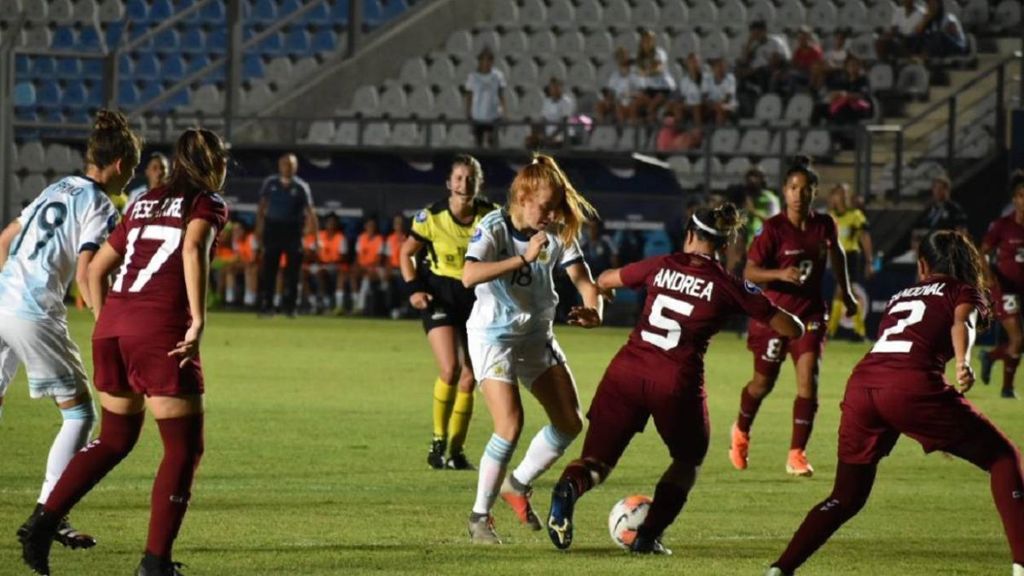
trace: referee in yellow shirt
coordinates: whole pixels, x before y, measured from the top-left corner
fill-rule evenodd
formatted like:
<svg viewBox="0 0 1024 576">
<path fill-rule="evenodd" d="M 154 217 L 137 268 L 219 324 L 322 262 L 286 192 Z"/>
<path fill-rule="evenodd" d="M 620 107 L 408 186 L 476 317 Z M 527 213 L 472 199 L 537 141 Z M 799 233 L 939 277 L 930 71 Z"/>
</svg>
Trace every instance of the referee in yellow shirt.
<svg viewBox="0 0 1024 576">
<path fill-rule="evenodd" d="M 863 211 L 853 206 L 849 184 L 841 183 L 832 188 L 829 199 L 830 214 L 836 222 L 839 241 L 845 251 L 851 287 L 860 301 L 860 311 L 852 317 L 854 333 L 860 341 L 866 338 L 865 316 L 868 311 L 869 300 L 863 283 L 873 275 L 872 260 L 872 246 L 868 228 L 868 221 Z M 843 303 L 838 289 L 834 298 L 828 323 L 828 336 L 833 337 L 837 331 L 843 314 Z"/>
</svg>

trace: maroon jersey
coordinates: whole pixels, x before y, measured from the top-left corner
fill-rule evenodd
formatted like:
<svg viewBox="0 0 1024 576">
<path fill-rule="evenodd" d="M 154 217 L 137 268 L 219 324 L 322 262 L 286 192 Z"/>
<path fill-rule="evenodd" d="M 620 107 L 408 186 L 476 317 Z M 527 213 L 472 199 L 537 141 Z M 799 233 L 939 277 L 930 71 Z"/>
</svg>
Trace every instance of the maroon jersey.
<svg viewBox="0 0 1024 576">
<path fill-rule="evenodd" d="M 172 192 L 165 200 L 166 188 L 159 187 L 150 191 L 131 205 L 128 212 L 108 239 L 110 246 L 124 258 L 116 274 L 95 329 L 94 338 L 100 338 L 169 332 L 184 332 L 191 321 L 181 251 L 181 245 L 186 226 L 183 197 Z M 201 194 L 196 198 L 187 214 L 188 220 L 201 219 L 209 221 L 218 234 L 227 221 L 226 203 L 216 194 Z"/>
<path fill-rule="evenodd" d="M 879 327 L 879 336 L 871 351 L 858 363 L 853 373 L 852 381 L 864 382 L 866 387 L 944 385 L 943 376 L 946 362 L 954 356 L 951 332 L 956 307 L 962 304 L 971 304 L 979 310 L 979 314 L 986 314 L 983 296 L 973 287 L 951 277 L 937 276 L 896 293 L 889 301 Z"/>
<path fill-rule="evenodd" d="M 1024 288 L 1024 225 L 1017 223 L 1013 215 L 1009 215 L 995 220 L 990 226 L 983 239 L 983 244 L 996 249 L 995 274 L 1003 291 L 1012 293 L 1016 293 Z"/>
<path fill-rule="evenodd" d="M 699 377 L 703 372 L 703 357 L 712 336 L 719 331 L 731 315 L 744 313 L 759 321 L 768 322 L 777 310 L 755 285 L 745 282 L 725 271 L 719 263 L 706 256 L 694 254 L 674 253 L 644 260 L 624 267 L 620 273 L 623 284 L 630 288 L 646 288 L 646 299 L 643 312 L 620 355 L 632 357 L 637 376 L 659 381 Z"/>
<path fill-rule="evenodd" d="M 749 248 L 748 260 L 761 268 L 776 269 L 795 267 L 800 270 L 802 283 L 798 285 L 779 281 L 769 282 L 765 288 L 765 295 L 776 305 L 801 318 L 826 313 L 826 305 L 822 292 L 822 280 L 830 248 L 837 243 L 837 232 L 835 222 L 830 215 L 811 213 L 802 230 L 794 226 L 783 212 L 767 220 L 762 229 Z"/>
</svg>

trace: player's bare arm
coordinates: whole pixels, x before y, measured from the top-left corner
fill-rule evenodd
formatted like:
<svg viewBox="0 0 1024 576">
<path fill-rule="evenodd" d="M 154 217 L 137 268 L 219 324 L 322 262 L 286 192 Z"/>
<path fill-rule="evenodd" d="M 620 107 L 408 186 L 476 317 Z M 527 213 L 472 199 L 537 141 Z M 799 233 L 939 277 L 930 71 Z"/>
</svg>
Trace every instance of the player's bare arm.
<svg viewBox="0 0 1024 576">
<path fill-rule="evenodd" d="M 541 251 L 548 242 L 547 233 L 537 231 L 531 238 L 527 247 L 525 254 L 513 256 L 497 262 L 466 261 L 463 271 L 462 280 L 465 287 L 470 288 L 482 283 L 488 282 L 505 274 L 509 274 L 527 264 L 531 264 L 538 258 Z"/>
<path fill-rule="evenodd" d="M 764 268 L 752 260 L 748 260 L 744 269 L 744 278 L 749 281 L 756 284 L 765 284 L 774 281 L 780 281 L 798 285 L 801 284 L 801 273 L 799 268 L 791 266 L 786 268 L 776 269 Z"/>
<path fill-rule="evenodd" d="M 776 332 L 787 338 L 799 338 L 803 336 L 805 328 L 802 322 L 795 316 L 784 310 L 779 309 L 769 321 L 769 326 Z"/>
<path fill-rule="evenodd" d="M 88 269 L 93 258 L 96 252 L 93 250 L 84 250 L 79 253 L 76 266 L 75 280 L 79 287 L 80 294 L 84 302 L 88 308 L 92 309 L 92 293 L 89 286 L 88 275 Z"/>
<path fill-rule="evenodd" d="M 604 302 L 598 285 L 594 283 L 589 267 L 583 262 L 577 262 L 566 269 L 567 273 L 583 300 L 583 306 L 573 306 L 568 315 L 568 324 L 587 328 L 599 327 L 603 319 L 603 308 Z"/>
<path fill-rule="evenodd" d="M 873 262 L 873 245 L 870 233 L 866 230 L 862 230 L 860 241 L 863 257 L 865 258 L 864 265 L 864 271 L 865 277 L 869 279 L 874 275 Z"/>
<path fill-rule="evenodd" d="M 306 212 L 307 228 L 312 236 L 313 241 L 312 246 L 312 250 L 315 252 L 319 250 L 319 220 L 313 205 L 309 204 L 306 208 Z"/>
<path fill-rule="evenodd" d="M 859 304 L 853 293 L 849 280 L 846 255 L 842 247 L 838 242 L 834 242 L 829 249 L 829 254 L 832 267 L 836 280 L 836 286 L 843 289 L 843 301 L 847 317 L 853 316 L 858 312 Z"/>
<path fill-rule="evenodd" d="M 951 337 L 954 350 L 957 380 L 961 392 L 967 392 L 974 385 L 975 377 L 970 362 L 971 355 L 976 336 L 977 309 L 971 304 L 961 304 L 954 310 L 954 320 L 951 330 Z"/>
<path fill-rule="evenodd" d="M 121 264 L 123 256 L 113 249 L 109 243 L 105 243 L 91 259 L 88 266 L 86 283 L 79 286 L 88 285 L 88 289 L 91 299 L 90 305 L 94 318 L 98 319 L 109 290 L 109 282 L 110 274 Z"/>
<path fill-rule="evenodd" d="M 197 355 L 206 317 L 206 306 L 210 261 L 210 253 L 216 234 L 215 228 L 211 222 L 196 218 L 188 224 L 182 246 L 182 259 L 185 277 L 186 292 L 188 297 L 191 323 L 184 337 L 168 355 L 181 358 L 181 365 L 184 366 Z"/>
<path fill-rule="evenodd" d="M 22 228 L 19 220 L 13 220 L 0 234 L 0 269 L 1 271 L 9 255 L 10 247 Z"/>
<path fill-rule="evenodd" d="M 985 264 L 982 269 L 986 285 L 991 286 L 994 284 L 994 276 L 991 263 L 992 259 L 991 257 L 994 247 L 983 241 L 979 247 L 979 253 L 982 259 Z"/>
</svg>

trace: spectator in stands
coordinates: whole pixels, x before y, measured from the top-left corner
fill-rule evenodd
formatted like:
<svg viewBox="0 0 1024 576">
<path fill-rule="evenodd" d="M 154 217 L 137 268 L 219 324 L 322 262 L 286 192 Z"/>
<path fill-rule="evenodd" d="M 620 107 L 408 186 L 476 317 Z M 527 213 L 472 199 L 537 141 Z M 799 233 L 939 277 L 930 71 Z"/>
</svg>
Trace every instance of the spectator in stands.
<svg viewBox="0 0 1024 576">
<path fill-rule="evenodd" d="M 282 295 L 282 311 L 294 318 L 303 253 L 303 232 L 308 227 L 316 234 L 319 226 L 309 185 L 297 175 L 298 159 L 293 153 L 285 153 L 278 160 L 278 175 L 267 177 L 262 186 L 256 220 L 256 235 L 261 253 L 260 304 L 260 315 L 271 314 L 276 281 L 282 257 L 287 260 Z"/>
<path fill-rule="evenodd" d="M 385 289 L 388 308 L 393 319 L 397 319 L 403 316 L 409 309 L 408 299 L 402 297 L 406 291 L 405 283 L 402 277 L 400 265 L 401 261 L 401 247 L 408 236 L 407 225 L 405 218 L 400 212 L 393 216 L 391 231 L 385 240 L 384 249 L 384 264 L 385 268 L 384 277 Z"/>
<path fill-rule="evenodd" d="M 384 237 L 380 234 L 375 216 L 369 216 L 364 220 L 363 231 L 358 237 L 355 250 L 355 260 L 350 277 L 351 281 L 350 285 L 354 296 L 353 314 L 361 315 L 367 312 L 367 308 L 372 289 L 372 283 L 384 281 Z"/>
<path fill-rule="evenodd" d="M 543 147 L 552 148 L 561 147 L 567 138 L 571 137 L 571 128 L 568 123 L 576 113 L 576 104 L 575 99 L 564 91 L 562 80 L 552 77 L 544 89 L 545 95 L 541 111 L 541 124 L 533 126 L 531 134 L 527 137 L 526 146 L 532 150 Z"/>
<path fill-rule="evenodd" d="M 726 60 L 720 56 L 712 61 L 712 69 L 710 74 L 705 74 L 701 90 L 707 115 L 713 116 L 716 126 L 721 126 L 730 120 L 735 113 L 737 107 L 736 80 L 734 75 L 728 69 Z"/>
<path fill-rule="evenodd" d="M 507 108 L 505 100 L 506 79 L 501 71 L 493 67 L 494 55 L 490 48 L 484 47 L 478 55 L 478 68 L 469 74 L 464 85 L 466 113 L 472 123 L 477 147 L 487 146 L 497 147 L 496 124 L 504 115 Z"/>
<path fill-rule="evenodd" d="M 916 53 L 920 40 L 921 27 L 925 19 L 925 9 L 914 0 L 903 0 L 902 6 L 894 9 L 890 29 L 881 33 L 876 41 L 876 52 L 880 60 L 890 60 Z"/>
<path fill-rule="evenodd" d="M 958 203 L 951 199 L 951 181 L 947 176 L 941 175 L 934 178 L 932 184 L 932 200 L 922 213 L 917 222 L 915 229 L 925 230 L 929 233 L 941 230 L 955 230 L 966 233 L 967 221 L 967 215 L 963 208 Z"/>
<path fill-rule="evenodd" d="M 705 71 L 699 55 L 691 53 L 685 58 L 685 71 L 678 83 L 679 92 L 669 105 L 679 123 L 685 123 L 688 117 L 695 128 L 702 128 L 704 112 L 703 106 L 702 87 L 705 77 L 710 75 Z"/>
<path fill-rule="evenodd" d="M 765 221 L 781 212 L 782 206 L 778 195 L 772 190 L 768 188 L 765 174 L 759 166 L 755 165 L 749 168 L 745 175 L 743 184 L 729 190 L 727 200 L 737 206 L 743 207 L 747 220 L 744 229 L 744 241 L 731 244 L 727 259 L 730 270 L 740 270 L 748 248 L 756 236 L 760 234 Z"/>
<path fill-rule="evenodd" d="M 144 172 L 146 180 L 146 184 L 137 187 L 129 191 L 126 206 L 131 204 L 150 190 L 163 184 L 166 180 L 169 173 L 170 167 L 168 159 L 165 155 L 159 152 L 154 152 L 149 158 Z"/>
<path fill-rule="evenodd" d="M 741 83 L 744 88 L 759 94 L 768 91 L 773 84 L 777 83 L 788 68 L 791 58 L 791 52 L 785 37 L 778 35 L 768 35 L 766 23 L 762 20 L 755 20 L 749 26 L 749 35 L 737 64 L 737 74 Z"/>
<path fill-rule="evenodd" d="M 641 80 L 633 66 L 633 62 L 626 48 L 620 46 L 615 51 L 615 59 L 618 67 L 611 73 L 601 93 L 601 98 L 596 105 L 596 113 L 598 120 L 603 123 L 614 121 L 621 124 L 635 120 L 634 102 L 641 89 Z"/>
<path fill-rule="evenodd" d="M 810 26 L 805 25 L 800 27 L 797 38 L 797 46 L 793 52 L 791 77 L 794 84 L 800 86 L 809 86 L 813 75 L 820 69 L 824 61 L 824 53 Z"/>
<path fill-rule="evenodd" d="M 340 220 L 336 214 L 331 213 L 326 216 L 323 229 L 319 231 L 319 249 L 315 255 L 315 261 L 309 265 L 306 283 L 306 294 L 310 301 L 310 308 L 313 313 L 332 309 L 336 311 L 342 308 L 347 295 L 349 246 L 341 227 Z M 331 296 L 333 288 L 333 300 Z"/>
<path fill-rule="evenodd" d="M 611 237 L 605 233 L 602 223 L 596 220 L 588 222 L 580 240 L 580 247 L 585 260 L 588 264 L 594 277 L 599 276 L 601 272 L 610 268 L 616 268 L 620 266 L 618 251 Z"/>
<path fill-rule="evenodd" d="M 832 37 L 829 47 L 824 51 L 822 61 L 812 72 L 810 82 L 810 88 L 816 92 L 823 90 L 828 81 L 842 74 L 848 54 L 847 43 L 851 30 L 845 27 L 836 29 Z"/>
<path fill-rule="evenodd" d="M 641 82 L 642 90 L 636 101 L 636 108 L 638 116 L 643 116 L 649 122 L 654 122 L 660 109 L 666 102 L 676 87 L 676 83 L 669 70 L 667 52 L 657 45 L 656 33 L 652 30 L 646 29 L 641 32 L 636 58 L 636 66 Z"/>
<path fill-rule="evenodd" d="M 251 224 L 246 221 L 236 221 L 231 228 L 232 232 L 230 242 L 231 250 L 235 257 L 225 270 L 224 284 L 225 288 L 225 302 L 230 308 L 238 304 L 238 295 L 237 280 L 240 275 L 243 280 L 243 291 L 241 303 L 246 308 L 254 307 L 257 303 L 257 298 L 259 263 L 256 256 L 256 241 Z"/>
<path fill-rule="evenodd" d="M 688 150 L 699 147 L 703 138 L 703 132 L 700 127 L 694 126 L 687 129 L 677 117 L 674 109 L 668 109 L 662 117 L 655 144 L 656 150 L 660 152 L 672 152 Z"/>
<path fill-rule="evenodd" d="M 942 0 L 928 0 L 926 14 L 924 21 L 920 28 L 922 37 L 921 47 L 924 57 L 943 58 L 968 54 L 969 50 L 968 41 L 961 24 L 955 15 L 945 10 Z"/>
<path fill-rule="evenodd" d="M 849 54 L 844 67 L 844 73 L 828 83 L 825 97 L 819 105 L 819 116 L 823 115 L 832 125 L 851 125 L 872 117 L 873 113 L 873 107 L 869 82 L 859 58 Z M 840 134 L 841 139 L 846 137 Z"/>
</svg>

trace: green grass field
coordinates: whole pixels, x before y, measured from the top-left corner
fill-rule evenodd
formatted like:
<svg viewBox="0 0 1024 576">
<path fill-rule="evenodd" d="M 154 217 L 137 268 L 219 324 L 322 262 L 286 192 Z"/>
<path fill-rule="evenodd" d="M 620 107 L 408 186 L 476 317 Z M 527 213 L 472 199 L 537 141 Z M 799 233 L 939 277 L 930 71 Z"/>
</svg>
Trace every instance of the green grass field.
<svg viewBox="0 0 1024 576">
<path fill-rule="evenodd" d="M 813 479 L 790 479 L 784 473 L 794 386 L 790 367 L 785 370 L 775 394 L 766 401 L 755 430 L 749 471 L 738 473 L 727 463 L 728 431 L 753 362 L 739 338 L 724 333 L 711 345 L 707 376 L 713 435 L 709 456 L 686 509 L 664 538 L 674 557 L 633 558 L 610 543 L 605 523 L 610 506 L 623 495 L 650 492 L 669 458 L 653 429 L 638 437 L 608 482 L 579 501 L 575 547 L 567 554 L 555 551 L 544 534 L 523 530 L 500 501 L 496 510 L 497 527 L 507 544 L 496 548 L 471 547 L 465 533 L 465 520 L 474 497 L 476 474 L 427 469 L 433 362 L 418 322 L 318 318 L 257 320 L 251 315 L 213 314 L 203 348 L 207 379 L 207 449 L 175 555 L 191 575 L 294 574 L 588 574 L 758 575 L 779 554 L 807 510 L 829 493 L 834 474 L 838 404 L 847 375 L 865 346 L 834 342 L 825 355 L 820 414 L 808 454 L 818 473 Z M 846 526 L 799 573 L 809 575 L 858 574 L 1010 574 L 1010 558 L 990 495 L 987 476 L 965 463 L 936 455 L 926 458 L 914 442 L 904 439 L 881 468 L 873 497 L 861 515 Z M 149 421 L 136 451 L 76 508 L 75 525 L 97 536 L 101 544 L 91 551 L 53 550 L 54 574 L 116 575 L 132 573 L 144 547 L 151 484 L 161 451 L 155 425 Z M 34 505 L 49 444 L 60 422 L 57 411 L 46 402 L 30 402 L 22 375 L 12 388 L 0 426 L 0 575 L 24 574 L 14 533 Z M 608 361 L 627 336 L 624 329 L 581 330 L 559 327 L 557 333 L 577 379 L 585 409 Z M 978 386 L 969 396 L 1017 442 L 1024 436 L 1021 404 L 998 399 L 998 388 Z M 475 461 L 491 431 L 489 416 L 479 397 L 468 450 Z M 526 408 L 526 429 L 515 461 L 545 419 L 532 399 Z M 561 464 L 537 481 L 535 505 L 546 516 L 550 490 Z M 92 322 L 74 312 L 71 326 L 90 366 L 88 339 Z M 578 442 L 565 459 L 578 455 Z"/>
</svg>

